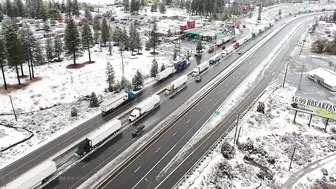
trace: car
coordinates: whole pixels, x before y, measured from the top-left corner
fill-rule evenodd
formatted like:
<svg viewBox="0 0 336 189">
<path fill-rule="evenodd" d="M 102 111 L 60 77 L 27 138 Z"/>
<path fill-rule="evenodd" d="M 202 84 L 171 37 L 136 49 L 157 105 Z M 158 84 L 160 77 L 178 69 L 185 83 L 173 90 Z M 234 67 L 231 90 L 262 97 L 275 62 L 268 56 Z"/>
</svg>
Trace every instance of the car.
<svg viewBox="0 0 336 189">
<path fill-rule="evenodd" d="M 141 126 L 136 127 L 136 129 L 132 131 L 132 137 L 134 138 L 140 136 L 143 132 L 144 134 L 144 130 L 145 126 L 143 125 L 139 125 Z"/>
<path fill-rule="evenodd" d="M 202 81 L 202 77 L 198 75 L 198 76 L 195 77 L 195 81 L 197 82 L 201 82 Z"/>
<path fill-rule="evenodd" d="M 242 53 L 242 51 L 238 51 L 238 55 L 241 55 Z"/>
</svg>

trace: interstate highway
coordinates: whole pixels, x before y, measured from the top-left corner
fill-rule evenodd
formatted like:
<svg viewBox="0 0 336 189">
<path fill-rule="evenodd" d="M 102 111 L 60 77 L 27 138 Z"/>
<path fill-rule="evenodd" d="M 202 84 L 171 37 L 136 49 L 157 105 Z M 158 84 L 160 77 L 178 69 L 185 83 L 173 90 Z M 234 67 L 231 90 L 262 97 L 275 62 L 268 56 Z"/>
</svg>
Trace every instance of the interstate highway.
<svg viewBox="0 0 336 189">
<path fill-rule="evenodd" d="M 137 139 L 132 139 L 130 133 L 133 128 L 128 128 L 120 135 L 118 137 L 99 149 L 87 159 L 79 163 L 64 173 L 57 179 L 56 179 L 43 188 L 74 188 L 81 184 L 89 177 L 93 175 L 102 168 L 124 150 L 133 143 Z M 219 64 L 215 65 L 215 69 L 211 69 L 203 75 L 203 80 L 201 84 L 193 82 L 190 84 L 173 98 L 165 102 L 157 109 L 152 112 L 140 121 L 139 123 L 143 123 L 146 127 L 147 132 L 150 127 L 151 127 L 157 123 L 168 115 L 184 102 L 191 97 L 194 93 L 200 89 L 202 85 L 209 81 L 235 59 L 239 56 L 235 54 Z M 254 45 L 258 39 L 262 39 L 259 37 L 241 48 L 243 51 Z"/>
<path fill-rule="evenodd" d="M 83 123 L 77 127 L 70 131 L 57 138 L 49 143 L 39 148 L 33 152 L 24 157 L 1 169 L 0 180 L 0 187 L 22 174 L 26 171 L 37 165 L 78 140 L 94 130 L 94 129 L 122 113 L 151 95 L 154 94 L 178 77 L 191 71 L 195 68 L 197 64 L 195 59 L 190 62 L 192 63 L 186 69 L 179 73 L 172 76 L 161 82 L 155 84 L 146 88 L 142 93 L 133 100 L 118 107 L 115 111 L 111 113 L 106 116 L 99 114 L 91 119 Z M 238 40 L 244 37 L 249 33 L 249 29 L 245 29 L 243 34 L 237 36 Z M 204 53 L 202 60 L 203 61 L 208 59 L 215 54 Z M 261 39 L 260 36 L 257 40 Z M 232 58 L 227 61 L 233 60 Z M 183 47 L 183 41 L 182 44 Z"/>
<path fill-rule="evenodd" d="M 222 124 L 217 131 L 214 131 L 205 137 L 188 152 L 192 153 L 176 171 L 172 173 L 170 177 L 164 181 L 165 175 L 159 178 L 157 177 L 165 167 L 188 141 L 207 120 L 220 105 L 238 86 L 252 71 L 258 63 L 262 62 L 272 51 L 274 47 L 278 45 L 290 31 L 302 18 L 301 18 L 288 26 L 272 39 L 232 74 L 227 78 L 187 113 L 159 138 L 126 166 L 118 173 L 114 175 L 103 184 L 101 188 L 111 189 L 115 188 L 132 189 L 154 188 L 155 187 L 164 189 L 172 187 L 181 177 L 202 155 L 235 120 L 238 112 L 242 112 L 248 108 L 251 103 L 267 86 L 272 80 L 276 74 L 283 66 L 285 61 L 288 56 L 303 32 L 308 27 L 302 27 L 286 45 L 280 54 L 266 72 L 264 77 L 259 85 L 255 86 L 253 90 L 247 98 L 233 110 Z M 158 185 L 163 181 L 162 185 Z"/>
</svg>

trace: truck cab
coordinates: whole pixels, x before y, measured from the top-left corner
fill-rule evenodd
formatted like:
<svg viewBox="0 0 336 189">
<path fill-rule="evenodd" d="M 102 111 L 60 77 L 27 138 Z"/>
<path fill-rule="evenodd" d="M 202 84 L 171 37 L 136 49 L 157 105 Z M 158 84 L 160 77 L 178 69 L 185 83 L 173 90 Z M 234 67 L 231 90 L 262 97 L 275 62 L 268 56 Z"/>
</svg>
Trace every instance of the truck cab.
<svg viewBox="0 0 336 189">
<path fill-rule="evenodd" d="M 89 152 L 90 152 L 90 148 L 91 148 L 88 140 L 86 139 L 79 144 L 75 153 L 75 156 L 79 158 L 82 157 Z"/>
<path fill-rule="evenodd" d="M 142 126 L 138 126 L 135 130 L 132 131 L 132 138 L 134 138 L 141 135 L 143 132 L 144 134 L 144 130 L 145 126 L 144 125 L 140 125 Z"/>
<path fill-rule="evenodd" d="M 138 118 L 139 116 L 140 118 L 141 113 L 139 109 L 135 108 L 131 113 L 129 117 L 129 121 L 131 122 Z"/>
<path fill-rule="evenodd" d="M 171 94 L 174 90 L 174 86 L 171 84 L 166 88 L 165 95 L 167 96 Z"/>
</svg>

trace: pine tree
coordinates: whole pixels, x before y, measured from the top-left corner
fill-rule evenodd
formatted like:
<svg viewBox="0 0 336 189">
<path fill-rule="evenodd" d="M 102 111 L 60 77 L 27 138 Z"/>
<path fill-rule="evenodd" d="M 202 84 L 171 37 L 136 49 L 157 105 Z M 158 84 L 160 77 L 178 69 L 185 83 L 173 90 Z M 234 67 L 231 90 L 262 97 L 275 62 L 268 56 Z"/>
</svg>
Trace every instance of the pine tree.
<svg viewBox="0 0 336 189">
<path fill-rule="evenodd" d="M 160 13 L 162 14 L 166 13 L 166 9 L 165 4 L 163 1 L 161 4 L 160 2 Z M 208 0 L 208 1 L 209 1 L 210 0 Z"/>
<path fill-rule="evenodd" d="M 142 50 L 142 42 L 140 37 L 140 33 L 138 32 L 136 32 L 136 48 L 138 51 L 138 55 L 139 53 L 139 51 Z"/>
<path fill-rule="evenodd" d="M 136 0 L 131 0 L 130 9 L 131 14 L 132 13 L 136 11 Z"/>
<path fill-rule="evenodd" d="M 142 73 L 138 70 L 137 69 L 136 73 L 132 79 L 132 85 L 133 85 L 135 90 L 136 90 L 142 87 L 144 83 L 144 78 Z"/>
<path fill-rule="evenodd" d="M 99 107 L 99 103 L 96 95 L 93 91 L 90 96 L 90 103 L 89 107 L 93 108 L 94 107 Z"/>
<path fill-rule="evenodd" d="M 108 89 L 111 93 L 113 90 L 113 89 L 115 82 L 115 73 L 113 67 L 110 63 L 111 62 L 107 62 L 106 73 L 106 77 L 107 77 L 106 81 L 108 85 Z"/>
<path fill-rule="evenodd" d="M 44 22 L 43 26 L 43 30 L 46 32 L 49 32 L 50 31 L 50 27 L 48 23 L 49 22 Z"/>
<path fill-rule="evenodd" d="M 54 39 L 54 48 L 55 54 L 58 58 L 58 61 L 60 61 L 60 56 L 63 51 L 63 43 L 59 36 L 57 34 Z"/>
<path fill-rule="evenodd" d="M 60 9 L 61 13 L 65 13 L 67 9 L 65 3 L 65 2 L 66 1 L 62 0 L 61 7 Z"/>
<path fill-rule="evenodd" d="M 196 47 L 196 50 L 198 53 L 202 51 L 202 49 L 203 49 L 201 40 L 199 40 Z"/>
<path fill-rule="evenodd" d="M 129 6 L 129 0 L 123 0 L 123 4 L 125 12 L 128 12 L 130 7 L 129 8 L 130 4 Z"/>
<path fill-rule="evenodd" d="M 156 76 L 158 72 L 158 64 L 155 58 L 154 58 L 152 62 L 150 73 L 151 77 L 156 77 Z"/>
<path fill-rule="evenodd" d="M 130 81 L 125 78 L 127 77 L 123 76 L 122 77 L 120 83 L 120 85 L 121 89 L 128 90 L 132 90 L 132 85 Z"/>
<path fill-rule="evenodd" d="M 0 38 L 0 66 L 2 74 L 4 85 L 5 90 L 7 90 L 7 84 L 5 74 L 4 67 L 6 63 L 6 58 L 7 54 L 6 56 L 5 42 L 3 38 Z"/>
<path fill-rule="evenodd" d="M 94 43 L 97 44 L 98 44 L 99 38 L 101 34 L 100 35 L 100 31 L 94 29 Z"/>
<path fill-rule="evenodd" d="M 32 72 L 32 65 L 33 61 L 32 50 L 34 48 L 34 44 L 35 44 L 37 40 L 35 38 L 32 31 L 30 30 L 29 26 L 25 24 L 23 27 L 21 27 L 18 33 L 19 34 L 20 42 L 23 53 L 24 59 L 27 61 L 29 74 L 31 80 L 33 77 Z"/>
<path fill-rule="evenodd" d="M 67 0 L 66 7 L 66 13 L 68 17 L 71 17 L 72 11 L 72 4 L 71 0 Z"/>
<path fill-rule="evenodd" d="M 5 4 L 6 10 L 6 12 L 5 12 L 8 17 L 13 18 L 15 14 L 13 10 L 13 6 L 11 1 L 10 0 L 6 0 Z"/>
<path fill-rule="evenodd" d="M 93 29 L 97 31 L 100 31 L 101 30 L 101 26 L 100 21 L 98 16 L 95 16 L 94 18 L 93 25 Z"/>
<path fill-rule="evenodd" d="M 156 47 L 158 46 L 159 42 L 157 36 L 157 24 L 156 20 L 154 20 L 153 27 L 153 28 L 151 32 L 150 45 L 153 49 L 153 52 L 155 55 L 156 51 Z"/>
<path fill-rule="evenodd" d="M 3 12 L 1 10 L 0 12 L 0 22 L 2 22 L 4 18 Z"/>
<path fill-rule="evenodd" d="M 24 5 L 21 0 L 14 0 L 14 3 L 12 3 L 16 6 L 17 10 L 17 15 L 20 17 L 25 17 L 25 12 L 24 8 L 25 9 Z"/>
<path fill-rule="evenodd" d="M 5 39 L 5 44 L 7 48 L 7 55 L 9 66 L 14 67 L 16 71 L 18 82 L 18 84 L 21 84 L 18 67 L 20 65 L 24 62 L 24 57 L 22 51 L 21 53 L 22 50 L 17 32 L 15 29 L 15 26 L 12 24 L 8 24 L 10 25 L 5 25 L 3 26 Z"/>
<path fill-rule="evenodd" d="M 160 73 L 161 72 L 165 70 L 165 66 L 166 65 L 162 64 L 160 69 Z"/>
<path fill-rule="evenodd" d="M 92 22 L 93 20 L 92 15 L 89 9 L 87 7 L 85 10 L 85 17 L 89 20 L 87 21 Z"/>
<path fill-rule="evenodd" d="M 49 62 L 50 62 L 50 60 L 54 57 L 53 54 L 54 50 L 54 46 L 53 42 L 51 38 L 48 38 L 46 42 L 45 50 L 46 54 L 46 56 Z"/>
<path fill-rule="evenodd" d="M 73 0 L 72 5 L 71 9 L 72 7 L 72 13 L 75 17 L 79 17 L 80 13 L 79 11 L 80 9 L 79 4 L 77 0 Z"/>
<path fill-rule="evenodd" d="M 280 8 L 278 13 L 279 17 L 280 17 L 282 13 Z M 335 14 L 335 13 L 334 12 L 334 14 Z M 336 17 L 335 16 L 335 18 L 336 18 Z"/>
<path fill-rule="evenodd" d="M 91 29 L 88 23 L 85 23 L 82 30 L 82 44 L 84 48 L 87 48 L 89 56 L 89 62 L 91 62 L 91 59 L 90 48 L 93 44 L 93 37 Z"/>
<path fill-rule="evenodd" d="M 259 20 L 261 20 L 262 6 L 260 3 L 259 7 L 257 20 L 261 21 Z"/>
<path fill-rule="evenodd" d="M 110 34 L 108 25 L 106 20 L 105 17 L 103 18 L 102 27 L 101 38 L 103 43 L 104 43 L 105 46 L 107 44 L 105 43 L 109 41 L 109 38 Z"/>
<path fill-rule="evenodd" d="M 34 48 L 32 52 L 33 56 L 33 62 L 34 62 L 38 65 L 42 65 L 46 63 L 45 60 L 45 55 L 43 53 L 40 42 L 38 41 L 34 44 Z M 32 70 L 32 74 L 34 79 L 34 69 L 33 65 L 35 64 L 31 64 Z"/>
<path fill-rule="evenodd" d="M 137 45 L 136 33 L 136 29 L 132 23 L 131 23 L 129 31 L 129 48 L 131 49 L 131 53 L 133 56 L 133 51 L 136 49 Z"/>
<path fill-rule="evenodd" d="M 57 24 L 54 22 L 54 24 L 52 24 L 52 21 L 54 21 L 58 19 L 60 15 L 60 11 L 56 9 L 50 9 L 48 13 L 50 18 L 50 24 L 53 25 Z"/>
<path fill-rule="evenodd" d="M 124 45 L 124 49 L 127 50 L 128 50 L 129 46 L 129 37 L 128 37 L 126 28 L 124 27 L 122 31 L 120 31 L 119 40 L 119 42 L 123 44 Z"/>
<path fill-rule="evenodd" d="M 180 9 L 184 9 L 185 7 L 185 0 L 181 0 L 180 3 L 180 7 L 179 5 Z"/>
<path fill-rule="evenodd" d="M 74 64 L 76 64 L 76 53 L 79 51 L 80 39 L 78 31 L 77 26 L 72 18 L 70 16 L 70 18 L 65 31 L 65 35 L 64 39 L 65 41 L 65 45 L 66 53 L 73 56 Z"/>
</svg>

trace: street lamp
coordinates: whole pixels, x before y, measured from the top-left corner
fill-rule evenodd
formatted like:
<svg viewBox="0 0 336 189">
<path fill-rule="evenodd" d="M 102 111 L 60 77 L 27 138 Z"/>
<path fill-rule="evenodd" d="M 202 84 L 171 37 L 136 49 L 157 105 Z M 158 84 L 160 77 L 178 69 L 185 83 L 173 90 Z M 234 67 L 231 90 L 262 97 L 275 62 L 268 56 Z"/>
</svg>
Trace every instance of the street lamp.
<svg viewBox="0 0 336 189">
<path fill-rule="evenodd" d="M 122 64 L 122 76 L 124 76 L 124 69 L 123 56 L 123 51 L 125 48 L 125 46 L 122 42 L 120 45 L 120 49 Z"/>
<path fill-rule="evenodd" d="M 302 68 L 300 78 L 298 89 L 300 90 L 301 88 L 301 83 L 303 74 L 304 68 L 306 65 L 302 65 Z"/>
<path fill-rule="evenodd" d="M 150 181 L 146 178 L 144 180 L 148 182 L 151 186 L 153 186 L 154 189 L 155 187 L 155 185 Z"/>
</svg>

